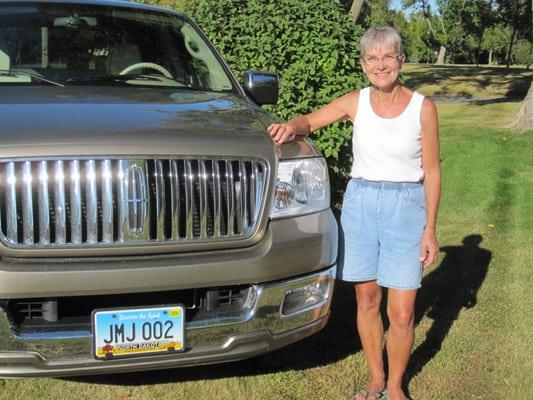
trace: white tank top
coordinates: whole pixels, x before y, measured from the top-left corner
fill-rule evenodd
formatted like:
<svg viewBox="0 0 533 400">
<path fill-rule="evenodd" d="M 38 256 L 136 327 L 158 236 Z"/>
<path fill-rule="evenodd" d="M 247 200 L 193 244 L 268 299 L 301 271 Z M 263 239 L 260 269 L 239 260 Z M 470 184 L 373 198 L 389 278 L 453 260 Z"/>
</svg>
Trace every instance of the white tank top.
<svg viewBox="0 0 533 400">
<path fill-rule="evenodd" d="M 423 180 L 423 172 L 421 160 L 421 138 L 420 115 L 424 96 L 415 91 L 405 110 L 398 116 L 394 118 L 384 118 L 379 116 L 373 111 L 370 101 L 370 87 L 360 90 L 357 112 L 354 121 L 352 142 L 354 160 L 351 172 L 351 177 L 375 181 L 408 182 L 418 182 Z"/>
</svg>

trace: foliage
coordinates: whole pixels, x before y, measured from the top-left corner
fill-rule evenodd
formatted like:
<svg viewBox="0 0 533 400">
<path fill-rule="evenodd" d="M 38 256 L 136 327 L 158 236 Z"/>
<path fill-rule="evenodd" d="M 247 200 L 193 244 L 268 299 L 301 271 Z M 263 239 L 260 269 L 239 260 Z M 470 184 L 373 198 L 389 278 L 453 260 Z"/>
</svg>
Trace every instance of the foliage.
<svg viewBox="0 0 533 400">
<path fill-rule="evenodd" d="M 336 97 L 363 85 L 363 77 L 358 60 L 358 45 L 361 29 L 349 21 L 347 15 L 338 0 L 329 1 L 315 0 L 303 2 L 298 0 L 204 0 L 191 10 L 192 15 L 227 61 L 232 69 L 239 76 L 247 69 L 274 71 L 280 75 L 280 95 L 278 104 L 271 109 L 284 121 L 299 114 L 306 113 L 326 104 Z M 347 177 L 350 164 L 350 147 L 351 127 L 345 123 L 339 123 L 321 130 L 314 138 L 317 146 L 323 150 L 337 179 L 332 179 L 336 185 L 343 175 Z"/>
<path fill-rule="evenodd" d="M 500 23 L 492 26 L 485 30 L 482 39 L 482 48 L 485 50 L 492 50 L 495 56 L 503 62 L 505 59 L 505 53 L 511 38 L 511 31 L 509 27 L 504 25 Z"/>
<path fill-rule="evenodd" d="M 528 69 L 533 63 L 533 43 L 525 39 L 520 39 L 516 44 L 514 48 L 513 54 L 514 62 L 517 64 L 525 65 Z"/>
<path fill-rule="evenodd" d="M 407 61 L 413 63 L 434 63 L 436 56 L 436 50 L 438 46 L 435 36 L 428 27 L 427 22 L 421 13 L 415 13 L 411 15 L 409 20 L 405 20 L 402 24 L 395 24 L 396 27 L 401 34 L 403 41 L 404 51 L 407 57 Z"/>
<path fill-rule="evenodd" d="M 183 10 L 192 9 L 200 0 L 135 0 L 136 2 L 151 4 L 172 9 L 179 10 Z"/>
<path fill-rule="evenodd" d="M 497 61 L 507 63 L 517 40 L 526 38 L 532 29 L 531 9 L 526 6 L 528 0 L 436 0 L 435 2 L 427 0 L 401 0 L 402 7 L 408 11 L 405 18 L 412 24 L 422 26 L 425 30 L 425 35 L 420 35 L 420 29 L 411 29 L 405 37 L 406 41 L 415 44 L 411 49 L 411 60 L 428 61 L 427 56 L 425 60 L 419 56 L 422 42 L 431 49 L 426 54 L 436 53 L 442 46 L 446 51 L 446 61 L 452 63 L 462 63 L 475 64 L 486 62 L 489 53 L 493 54 Z M 394 26 L 399 29 L 401 27 L 395 23 Z M 377 0 L 367 0 L 372 3 Z M 502 38 L 505 42 L 502 46 Z"/>
</svg>

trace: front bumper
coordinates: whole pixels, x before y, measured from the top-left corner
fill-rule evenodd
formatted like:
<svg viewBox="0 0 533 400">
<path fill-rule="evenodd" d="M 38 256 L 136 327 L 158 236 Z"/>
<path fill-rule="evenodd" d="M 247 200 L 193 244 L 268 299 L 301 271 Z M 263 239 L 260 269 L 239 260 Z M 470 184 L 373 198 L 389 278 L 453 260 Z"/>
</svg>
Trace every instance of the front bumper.
<svg viewBox="0 0 533 400">
<path fill-rule="evenodd" d="M 92 339 L 90 331 L 38 333 L 21 336 L 14 335 L 4 309 L 0 313 L 0 377 L 58 376 L 126 372 L 141 370 L 179 367 L 233 361 L 265 353 L 299 340 L 318 331 L 326 324 L 329 314 L 335 274 L 335 265 L 324 270 L 296 278 L 287 279 L 265 284 L 254 285 L 255 299 L 242 313 L 231 320 L 211 320 L 201 324 L 187 324 L 185 333 L 186 351 L 182 353 L 169 355 L 157 355 L 111 360 L 95 360 L 91 354 Z M 282 316 L 282 306 L 287 291 L 303 287 L 322 280 L 329 280 L 327 294 L 323 301 L 301 310 L 290 316 Z"/>
</svg>

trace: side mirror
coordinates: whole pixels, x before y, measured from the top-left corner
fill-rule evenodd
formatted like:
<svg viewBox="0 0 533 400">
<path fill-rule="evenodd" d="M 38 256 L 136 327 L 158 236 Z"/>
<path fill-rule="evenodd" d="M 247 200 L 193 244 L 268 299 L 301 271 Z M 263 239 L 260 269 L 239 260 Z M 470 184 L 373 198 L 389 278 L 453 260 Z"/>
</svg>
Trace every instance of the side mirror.
<svg viewBox="0 0 533 400">
<path fill-rule="evenodd" d="M 247 70 L 243 74 L 244 87 L 247 93 L 257 105 L 274 104 L 277 102 L 279 93 L 279 79 L 277 73 L 272 73 Z"/>
</svg>

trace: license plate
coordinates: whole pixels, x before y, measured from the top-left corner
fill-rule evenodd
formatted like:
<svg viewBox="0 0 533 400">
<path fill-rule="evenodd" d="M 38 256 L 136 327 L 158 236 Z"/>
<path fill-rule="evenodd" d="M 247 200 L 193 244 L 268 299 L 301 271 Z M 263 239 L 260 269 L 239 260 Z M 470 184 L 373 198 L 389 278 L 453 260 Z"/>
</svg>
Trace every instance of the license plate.
<svg viewBox="0 0 533 400">
<path fill-rule="evenodd" d="M 184 309 L 182 305 L 123 309 L 95 310 L 92 317 L 93 329 L 94 355 L 96 359 L 108 359 L 118 357 L 128 357 L 158 353 L 166 353 L 174 351 L 182 351 L 184 347 Z"/>
</svg>

